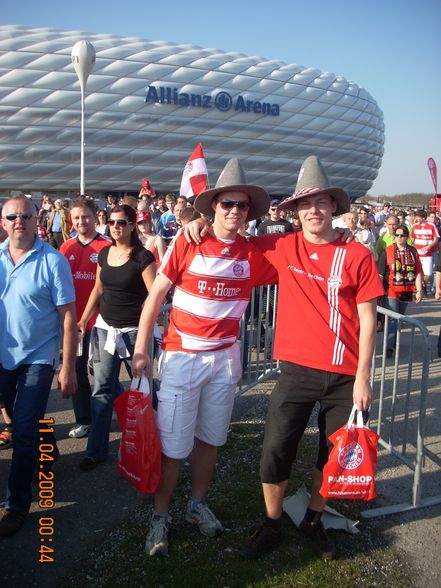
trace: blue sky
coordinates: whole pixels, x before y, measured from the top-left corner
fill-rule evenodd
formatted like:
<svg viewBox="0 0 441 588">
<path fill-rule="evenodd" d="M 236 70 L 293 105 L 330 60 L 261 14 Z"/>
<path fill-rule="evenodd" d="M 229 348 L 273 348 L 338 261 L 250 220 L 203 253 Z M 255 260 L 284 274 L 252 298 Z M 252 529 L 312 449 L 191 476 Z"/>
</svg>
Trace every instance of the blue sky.
<svg viewBox="0 0 441 588">
<path fill-rule="evenodd" d="M 297 64 L 339 74 L 365 88 L 375 99 L 383 111 L 386 128 L 385 154 L 379 174 L 370 192 L 373 196 L 409 192 L 434 192 L 426 161 L 430 155 L 435 158 L 439 169 L 439 186 L 441 186 L 441 0 L 311 0 L 307 2 L 295 0 L 233 0 L 192 2 L 181 0 L 76 0 L 72 2 L 58 2 L 47 0 L 6 0 L 2 6 L 0 24 L 20 24 L 38 27 L 50 27 L 134 36 L 236 51 Z"/>
</svg>

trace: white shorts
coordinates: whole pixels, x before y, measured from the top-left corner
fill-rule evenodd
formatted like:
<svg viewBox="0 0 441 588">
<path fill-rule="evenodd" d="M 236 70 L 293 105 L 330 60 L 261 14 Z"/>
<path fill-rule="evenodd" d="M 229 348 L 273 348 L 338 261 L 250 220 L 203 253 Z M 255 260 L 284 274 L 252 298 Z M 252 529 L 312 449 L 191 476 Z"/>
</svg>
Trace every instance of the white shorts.
<svg viewBox="0 0 441 588">
<path fill-rule="evenodd" d="M 195 437 L 213 446 L 221 446 L 226 442 L 234 401 L 236 386 L 241 377 L 240 349 L 238 343 L 224 349 L 214 351 L 193 353 L 177 351 L 164 351 L 161 356 L 158 376 L 161 382 L 158 394 L 157 422 L 163 453 L 173 459 L 183 459 L 191 453 Z"/>
<path fill-rule="evenodd" d="M 424 276 L 432 276 L 433 270 L 433 261 L 432 256 L 421 256 L 420 259 L 423 271 Z"/>
</svg>

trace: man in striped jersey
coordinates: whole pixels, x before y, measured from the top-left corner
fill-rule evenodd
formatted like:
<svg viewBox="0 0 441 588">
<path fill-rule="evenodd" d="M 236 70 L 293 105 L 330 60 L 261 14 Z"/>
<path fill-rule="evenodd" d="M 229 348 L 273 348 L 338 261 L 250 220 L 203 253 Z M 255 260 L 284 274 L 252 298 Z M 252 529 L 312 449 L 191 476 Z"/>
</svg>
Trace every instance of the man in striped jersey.
<svg viewBox="0 0 441 588">
<path fill-rule="evenodd" d="M 207 505 L 206 498 L 217 458 L 217 447 L 225 444 L 233 406 L 236 385 L 242 373 L 238 343 L 239 321 L 247 306 L 253 286 L 275 282 L 276 272 L 260 252 L 237 232 L 247 222 L 266 214 L 270 202 L 268 194 L 260 187 L 247 184 L 243 171 L 236 158 L 227 163 L 214 189 L 204 191 L 196 198 L 195 209 L 213 219 L 212 233 L 205 238 L 202 244 L 188 243 L 183 235 L 178 236 L 168 248 L 142 313 L 132 364 L 132 372 L 135 377 L 149 371 L 150 360 L 145 351 L 163 300 L 171 285 L 174 289 L 170 321 L 163 340 L 163 351 L 159 373 L 161 384 L 158 394 L 157 420 L 163 453 L 162 472 L 163 481 L 154 498 L 154 510 L 146 542 L 146 554 L 153 556 L 168 555 L 168 516 L 169 504 L 179 476 L 180 462 L 191 453 L 192 475 L 192 494 L 187 506 L 186 520 L 196 525 L 203 534 L 212 537 L 224 531 L 222 525 Z"/>
<path fill-rule="evenodd" d="M 350 203 L 346 191 L 330 186 L 325 171 L 316 156 L 310 156 L 303 162 L 294 194 L 283 202 L 278 208 L 294 210 L 300 218 L 302 230 L 288 235 L 273 235 L 251 238 L 252 242 L 278 271 L 279 292 L 274 356 L 281 361 L 281 373 L 278 385 L 272 394 L 267 417 L 260 469 L 266 512 L 265 521 L 243 545 L 243 556 L 256 559 L 274 547 L 281 541 L 282 503 L 297 449 L 315 404 L 319 403 L 319 451 L 314 471 L 310 502 L 300 528 L 311 539 L 323 559 L 333 559 L 336 550 L 319 519 L 327 501 L 320 494 L 323 468 L 328 458 L 329 446 L 328 437 L 346 423 L 354 402 L 360 410 L 368 410 L 373 396 L 369 380 L 376 328 L 376 299 L 384 293 L 373 256 L 367 248 L 355 241 L 345 242 L 344 236 L 332 228 L 332 217 L 349 211 Z"/>
</svg>

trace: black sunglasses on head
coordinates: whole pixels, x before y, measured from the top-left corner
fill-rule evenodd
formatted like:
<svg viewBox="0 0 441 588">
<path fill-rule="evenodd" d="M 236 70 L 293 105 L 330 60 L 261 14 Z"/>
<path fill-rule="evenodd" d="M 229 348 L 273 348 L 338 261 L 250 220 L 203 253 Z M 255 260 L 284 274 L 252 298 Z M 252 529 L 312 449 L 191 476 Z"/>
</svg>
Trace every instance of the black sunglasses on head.
<svg viewBox="0 0 441 588">
<path fill-rule="evenodd" d="M 224 210 L 230 210 L 236 207 L 241 211 L 248 210 L 250 206 L 249 202 L 243 201 L 218 200 L 217 201 Z"/>
<path fill-rule="evenodd" d="M 113 220 L 115 219 L 111 219 L 107 221 L 109 226 L 114 226 L 115 224 L 118 226 L 127 227 L 125 226 L 129 225 L 133 224 L 133 222 L 125 220 L 126 219 L 119 219 Z"/>
</svg>

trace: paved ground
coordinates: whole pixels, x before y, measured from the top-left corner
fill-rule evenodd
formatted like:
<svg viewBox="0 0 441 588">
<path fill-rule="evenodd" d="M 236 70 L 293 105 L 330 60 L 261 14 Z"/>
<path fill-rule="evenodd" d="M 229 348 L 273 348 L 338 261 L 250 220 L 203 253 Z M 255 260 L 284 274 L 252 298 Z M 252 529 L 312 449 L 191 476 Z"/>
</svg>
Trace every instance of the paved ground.
<svg viewBox="0 0 441 588">
<path fill-rule="evenodd" d="M 33 505 L 30 516 L 21 532 L 10 538 L 0 541 L 0 580 L 7 581 L 16 588 L 47 587 L 57 586 L 84 562 L 90 563 L 88 557 L 92 547 L 99 546 L 107 532 L 128 516 L 135 507 L 148 498 L 141 498 L 135 490 L 115 473 L 114 465 L 119 441 L 118 427 L 115 421 L 111 435 L 111 459 L 89 474 L 78 469 L 87 441 L 68 439 L 68 432 L 73 422 L 70 402 L 61 400 L 59 393 L 53 390 L 47 414 L 54 417 L 62 458 L 54 467 L 56 508 L 43 512 Z M 375 524 L 389 539 L 392 546 L 397 549 L 413 568 L 414 588 L 441 588 L 440 544 L 441 530 L 441 504 L 403 514 L 376 519 Z M 441 494 L 441 360 L 435 359 L 430 368 L 430 387 L 427 405 L 427 446 L 429 453 L 425 466 L 423 481 L 423 498 Z M 412 477 L 410 471 L 383 452 L 379 462 L 378 483 L 379 496 L 375 506 L 409 501 Z M 40 538 L 38 534 L 38 519 L 42 516 L 53 516 L 55 530 L 54 537 L 55 563 L 39 564 Z M 440 321 L 439 303 L 429 299 L 417 308 L 412 308 L 431 330 L 433 346 Z M 246 416 L 251 406 L 271 390 L 273 384 L 264 384 L 237 400 L 235 418 Z M 4 485 L 12 451 L 2 451 L 0 455 L 0 480 Z M 413 434 L 416 420 L 414 403 L 418 403 L 418 393 L 413 393 L 410 401 L 411 416 L 409 439 Z M 404 368 L 400 367 L 398 378 L 400 385 L 405 378 Z M 393 375 L 393 365 L 390 361 L 387 368 L 389 380 Z"/>
</svg>

